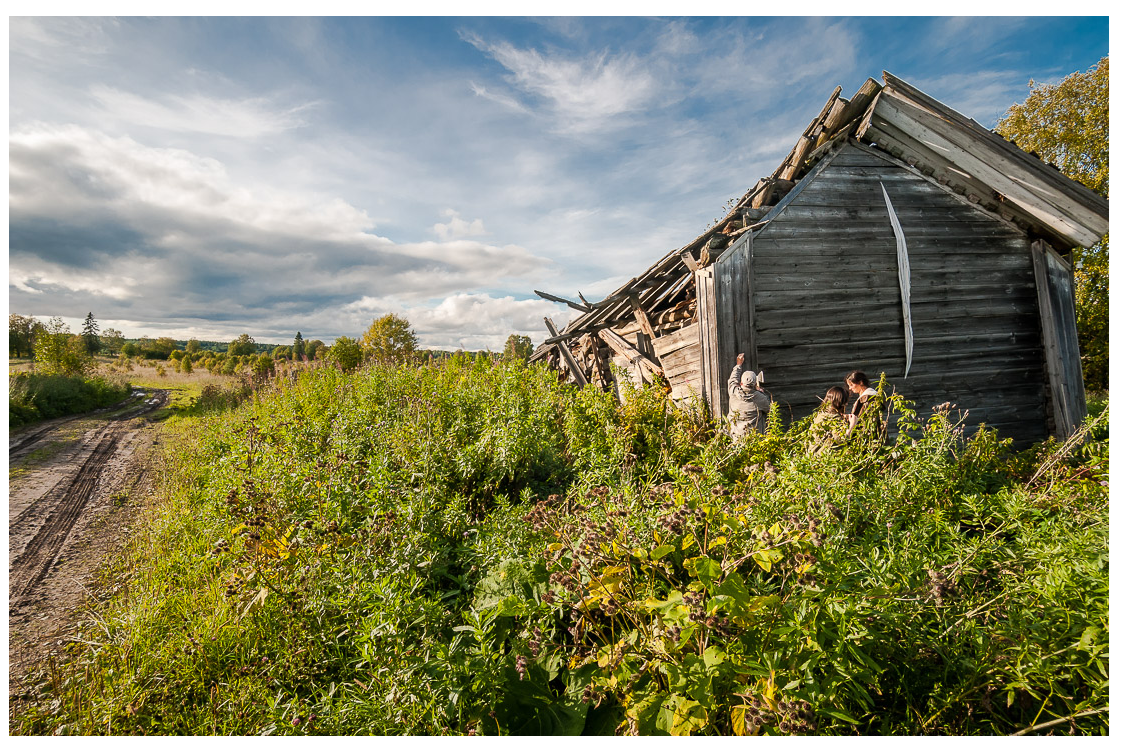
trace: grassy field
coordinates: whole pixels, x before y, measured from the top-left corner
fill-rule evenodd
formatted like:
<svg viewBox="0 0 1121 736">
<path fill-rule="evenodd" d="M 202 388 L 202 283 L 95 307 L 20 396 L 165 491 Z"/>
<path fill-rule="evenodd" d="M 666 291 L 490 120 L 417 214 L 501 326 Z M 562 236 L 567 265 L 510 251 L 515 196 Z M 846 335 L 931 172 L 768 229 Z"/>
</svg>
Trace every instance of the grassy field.
<svg viewBox="0 0 1121 736">
<path fill-rule="evenodd" d="M 327 368 L 274 384 L 232 410 L 193 411 L 166 424 L 160 506 L 106 580 L 121 591 L 92 615 L 69 646 L 69 660 L 42 672 L 34 697 L 21 705 L 11 733 L 435 734 L 639 734 L 922 733 L 1010 733 L 1058 719 L 1086 733 L 1108 731 L 1108 441 L 1104 408 L 1075 443 L 1048 443 L 1020 452 L 989 431 L 965 438 L 958 417 L 942 413 L 921 424 L 903 397 L 891 398 L 902 434 L 889 444 L 867 431 L 823 452 L 814 450 L 808 421 L 733 443 L 696 411 L 675 411 L 657 389 L 635 392 L 621 405 L 607 393 L 561 385 L 542 367 L 453 363 L 439 366 L 373 368 L 350 376 Z"/>
</svg>

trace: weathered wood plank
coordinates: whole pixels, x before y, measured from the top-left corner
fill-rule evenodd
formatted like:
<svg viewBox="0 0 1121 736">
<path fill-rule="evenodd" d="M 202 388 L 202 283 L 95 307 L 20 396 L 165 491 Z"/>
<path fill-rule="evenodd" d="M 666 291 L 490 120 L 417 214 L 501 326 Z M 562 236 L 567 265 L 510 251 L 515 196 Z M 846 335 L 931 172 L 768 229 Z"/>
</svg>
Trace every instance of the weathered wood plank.
<svg viewBox="0 0 1121 736">
<path fill-rule="evenodd" d="M 798 221 L 781 219 L 767 223 L 767 228 L 759 233 L 759 240 L 785 240 L 792 237 L 807 241 L 815 239 L 837 239 L 839 234 L 852 241 L 871 238 L 885 238 L 883 229 L 886 222 L 879 219 L 872 221 L 855 221 L 846 217 L 836 217 L 831 219 L 820 218 Z M 938 237 L 947 236 L 954 238 L 967 236 L 982 237 L 1009 237 L 1008 229 L 995 223 L 972 222 L 950 219 L 943 221 L 934 221 L 930 218 L 908 224 L 907 230 L 911 237 L 920 236 Z"/>
<path fill-rule="evenodd" d="M 1031 278 L 1031 258 L 1026 249 L 1016 252 L 947 253 L 941 249 L 928 244 L 914 243 L 909 239 L 912 272 L 941 272 L 958 273 L 976 270 L 991 270 L 998 269 L 1009 274 L 1024 273 L 1026 278 Z M 807 253 L 793 247 L 789 252 L 781 255 L 773 253 L 758 254 L 753 258 L 752 267 L 759 276 L 764 277 L 773 274 L 824 274 L 853 269 L 856 264 L 843 260 L 847 257 L 838 253 Z M 874 249 L 853 245 L 848 256 L 854 259 L 869 258 L 876 262 L 886 262 L 892 255 L 891 248 L 878 244 Z"/>
<path fill-rule="evenodd" d="M 587 381 L 582 369 L 571 352 L 568 346 L 565 342 L 559 342 L 557 347 L 576 382 L 578 386 L 582 387 L 586 385 Z M 544 321 L 552 337 L 557 337 L 559 333 L 555 325 L 550 318 L 546 317 Z"/>
<path fill-rule="evenodd" d="M 699 327 L 695 323 L 667 335 L 657 338 L 653 342 L 654 350 L 662 361 L 673 352 L 686 348 L 692 349 L 699 343 L 700 335 Z"/>
<path fill-rule="evenodd" d="M 1061 256 L 1040 240 L 1032 246 L 1042 326 L 1042 335 L 1057 435 L 1064 439 L 1074 433 L 1086 414 L 1085 395 L 1075 321 L 1073 271 Z"/>
<path fill-rule="evenodd" d="M 837 310 L 848 309 L 861 309 L 865 305 L 898 304 L 898 294 L 893 295 L 886 289 L 865 290 L 840 288 L 836 289 L 797 289 L 765 290 L 761 288 L 756 294 L 756 312 L 777 309 L 799 309 L 822 304 L 832 304 Z M 946 302 L 958 299 L 981 299 L 998 297 L 1016 299 L 1031 295 L 1029 288 L 1022 283 L 993 285 L 986 294 L 977 294 L 976 285 L 933 285 L 916 288 L 912 295 L 912 304 L 931 302 Z"/>
</svg>

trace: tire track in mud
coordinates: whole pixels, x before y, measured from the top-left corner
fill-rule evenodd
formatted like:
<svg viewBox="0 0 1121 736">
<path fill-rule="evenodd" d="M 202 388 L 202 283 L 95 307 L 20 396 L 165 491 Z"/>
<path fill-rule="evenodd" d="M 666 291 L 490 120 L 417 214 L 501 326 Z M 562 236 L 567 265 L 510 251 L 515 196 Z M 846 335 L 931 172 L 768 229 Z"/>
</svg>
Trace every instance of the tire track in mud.
<svg viewBox="0 0 1121 736">
<path fill-rule="evenodd" d="M 94 450 L 80 468 L 63 497 L 20 556 L 16 560 L 10 572 L 9 587 L 12 601 L 18 604 L 46 575 L 55 561 L 68 535 L 96 487 L 103 468 L 116 449 L 121 432 L 110 430 L 104 433 Z"/>
<path fill-rule="evenodd" d="M 116 452 L 122 438 L 130 432 L 128 421 L 162 406 L 167 401 L 167 391 L 158 390 L 136 408 L 110 420 L 108 426 L 85 444 L 94 445 L 91 452 L 72 475 L 40 498 L 9 523 L 9 540 L 16 536 L 29 534 L 35 523 L 47 515 L 23 551 L 13 562 L 9 571 L 9 610 L 15 611 L 48 575 L 58 559 L 72 530 L 98 487 L 103 471 Z M 18 450 L 26 448 L 62 425 L 56 424 L 33 433 L 10 448 L 10 458 Z"/>
</svg>

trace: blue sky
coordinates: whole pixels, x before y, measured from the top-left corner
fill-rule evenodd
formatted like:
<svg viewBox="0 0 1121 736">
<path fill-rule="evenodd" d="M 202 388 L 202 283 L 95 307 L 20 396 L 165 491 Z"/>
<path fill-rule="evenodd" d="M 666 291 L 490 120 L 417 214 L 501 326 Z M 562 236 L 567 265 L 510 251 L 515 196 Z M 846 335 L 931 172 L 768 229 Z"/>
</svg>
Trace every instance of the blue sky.
<svg viewBox="0 0 1121 736">
<path fill-rule="evenodd" d="M 50 18 L 9 19 L 9 312 L 66 318 L 75 330 L 87 312 L 129 336 L 228 339 L 246 331 L 261 343 L 360 335 L 372 320 L 390 311 L 408 318 L 426 348 L 500 349 L 511 332 L 544 338 L 543 316 L 565 323 L 573 314 L 533 296 L 534 288 L 565 296 L 601 297 L 701 232 L 721 213 L 723 205 L 772 172 L 837 84 L 850 97 L 865 79 L 889 71 L 988 127 L 1028 93 L 1028 81 L 1055 82 L 1109 54 L 1107 18 L 336 18 Z"/>
</svg>

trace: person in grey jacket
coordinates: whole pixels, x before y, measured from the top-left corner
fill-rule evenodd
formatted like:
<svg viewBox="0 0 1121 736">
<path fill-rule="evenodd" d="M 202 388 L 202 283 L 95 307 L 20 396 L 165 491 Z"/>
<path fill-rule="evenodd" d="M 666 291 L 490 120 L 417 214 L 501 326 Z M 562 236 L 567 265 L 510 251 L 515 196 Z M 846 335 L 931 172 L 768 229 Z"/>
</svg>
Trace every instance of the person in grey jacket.
<svg viewBox="0 0 1121 736">
<path fill-rule="evenodd" d="M 745 371 L 743 367 L 744 355 L 740 353 L 728 381 L 730 430 L 733 439 L 745 436 L 748 432 L 765 431 L 767 415 L 771 408 L 772 402 L 769 396 L 758 388 L 756 374 L 752 371 Z"/>
</svg>

